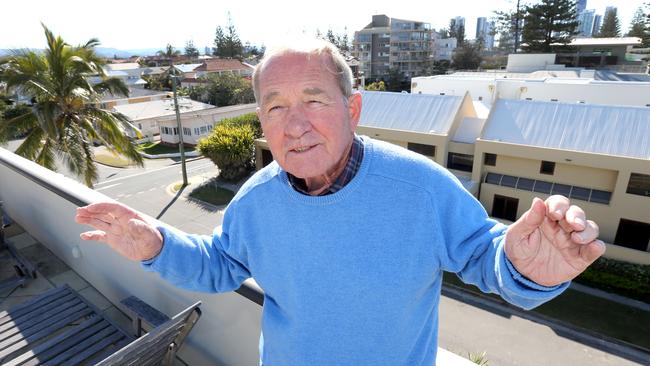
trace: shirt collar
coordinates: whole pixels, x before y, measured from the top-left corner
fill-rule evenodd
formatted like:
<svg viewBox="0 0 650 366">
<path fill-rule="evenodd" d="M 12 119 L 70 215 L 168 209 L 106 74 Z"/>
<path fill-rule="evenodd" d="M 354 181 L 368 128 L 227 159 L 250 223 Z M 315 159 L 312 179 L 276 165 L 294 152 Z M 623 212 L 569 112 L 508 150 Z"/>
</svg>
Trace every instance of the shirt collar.
<svg viewBox="0 0 650 366">
<path fill-rule="evenodd" d="M 337 192 L 347 185 L 354 177 L 360 168 L 363 159 L 364 147 L 362 140 L 355 134 L 353 140 L 351 148 L 349 153 L 349 157 L 345 167 L 341 173 L 329 188 L 319 194 L 321 196 L 332 194 Z M 304 179 L 298 178 L 287 172 L 288 179 L 293 189 L 305 195 L 309 195 L 307 187 Z"/>
</svg>

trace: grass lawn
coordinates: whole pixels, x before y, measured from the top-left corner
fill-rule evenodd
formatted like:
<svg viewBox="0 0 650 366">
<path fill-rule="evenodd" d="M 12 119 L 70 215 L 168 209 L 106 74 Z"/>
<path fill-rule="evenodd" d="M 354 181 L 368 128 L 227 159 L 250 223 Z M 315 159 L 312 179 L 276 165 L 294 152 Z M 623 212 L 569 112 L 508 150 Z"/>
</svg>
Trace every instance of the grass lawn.
<svg viewBox="0 0 650 366">
<path fill-rule="evenodd" d="M 140 144 L 137 148 L 138 150 L 147 154 L 153 155 L 173 153 L 178 153 L 179 151 L 178 147 L 175 147 L 164 145 L 159 142 L 150 142 L 148 143 Z M 185 152 L 194 151 L 196 149 L 188 147 L 185 147 Z"/>
<path fill-rule="evenodd" d="M 195 189 L 190 193 L 190 197 L 209 203 L 213 205 L 224 205 L 228 204 L 235 194 L 233 191 L 220 187 L 215 187 L 212 185 L 208 184 L 200 186 Z"/>
<path fill-rule="evenodd" d="M 647 335 L 647 324 L 650 324 L 650 313 L 641 310 L 604 299 L 579 292 L 568 288 L 562 295 L 530 311 L 536 312 L 564 323 L 589 330 L 650 349 L 650 339 Z M 444 282 L 471 291 L 486 295 L 482 293 L 474 286 L 464 284 L 454 274 L 444 273 Z M 506 303 L 498 295 L 491 294 L 487 296 L 495 300 Z"/>
</svg>

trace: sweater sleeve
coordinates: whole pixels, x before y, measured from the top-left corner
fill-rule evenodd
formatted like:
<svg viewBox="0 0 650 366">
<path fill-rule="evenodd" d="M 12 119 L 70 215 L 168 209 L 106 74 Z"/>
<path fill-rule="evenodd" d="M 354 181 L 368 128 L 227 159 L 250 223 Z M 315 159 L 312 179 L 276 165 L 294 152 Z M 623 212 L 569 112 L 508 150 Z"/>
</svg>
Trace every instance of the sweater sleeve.
<svg viewBox="0 0 650 366">
<path fill-rule="evenodd" d="M 239 288 L 243 281 L 252 276 L 245 264 L 234 258 L 228 235 L 219 228 L 215 229 L 213 236 L 195 235 L 187 234 L 181 231 L 165 225 L 159 225 L 159 229 L 164 239 L 162 251 L 155 258 L 141 263 L 144 270 L 158 273 L 167 281 L 179 287 L 190 290 L 206 292 L 227 292 Z"/>
<path fill-rule="evenodd" d="M 439 246 L 439 252 L 441 269 L 456 273 L 463 282 L 475 285 L 483 292 L 497 293 L 508 302 L 526 309 L 531 309 L 559 295 L 568 287 L 568 283 L 552 287 L 542 286 L 527 279 L 517 271 L 507 258 L 504 251 L 504 242 L 507 226 L 489 218 L 484 208 L 460 183 L 452 174 L 445 171 L 437 184 L 437 191 L 432 200 L 436 218 L 444 240 L 444 245 Z"/>
</svg>

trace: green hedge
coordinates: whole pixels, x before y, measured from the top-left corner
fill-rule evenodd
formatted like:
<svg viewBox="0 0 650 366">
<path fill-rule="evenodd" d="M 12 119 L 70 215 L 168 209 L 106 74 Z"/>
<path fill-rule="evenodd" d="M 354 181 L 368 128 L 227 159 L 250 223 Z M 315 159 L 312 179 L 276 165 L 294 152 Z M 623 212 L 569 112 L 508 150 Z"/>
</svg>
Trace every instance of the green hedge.
<svg viewBox="0 0 650 366">
<path fill-rule="evenodd" d="M 574 281 L 582 284 L 627 297 L 645 302 L 650 304 L 650 265 L 645 265 L 635 264 L 604 258 L 600 258 L 579 276 Z"/>
<path fill-rule="evenodd" d="M 220 177 L 227 181 L 236 181 L 242 178 L 254 169 L 254 140 L 262 135 L 259 121 L 255 113 L 250 113 L 241 116 L 225 119 L 220 122 L 206 138 L 200 140 L 197 147 L 202 154 L 210 159 L 216 164 L 220 171 Z"/>
</svg>

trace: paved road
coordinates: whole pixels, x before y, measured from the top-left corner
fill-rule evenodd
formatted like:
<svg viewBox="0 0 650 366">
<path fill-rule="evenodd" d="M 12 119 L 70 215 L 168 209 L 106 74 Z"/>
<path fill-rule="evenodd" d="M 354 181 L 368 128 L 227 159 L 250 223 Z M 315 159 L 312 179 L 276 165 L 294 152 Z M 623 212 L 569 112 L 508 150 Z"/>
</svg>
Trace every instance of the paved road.
<svg viewBox="0 0 650 366">
<path fill-rule="evenodd" d="M 184 197 L 193 185 L 189 186 L 186 191 L 181 194 L 172 194 L 167 190 L 171 185 L 182 181 L 181 165 L 170 160 L 166 159 L 150 165 L 148 160 L 145 168 L 130 168 L 122 171 L 116 168 L 104 168 L 104 175 L 95 186 L 95 190 L 147 214 L 188 232 L 210 235 L 215 226 L 221 223 L 223 207 L 219 208 L 206 205 L 201 205 L 193 201 L 189 201 Z M 217 175 L 218 170 L 212 162 L 207 159 L 200 159 L 187 162 L 187 174 L 191 177 L 201 177 L 201 180 L 206 180 Z"/>
</svg>

